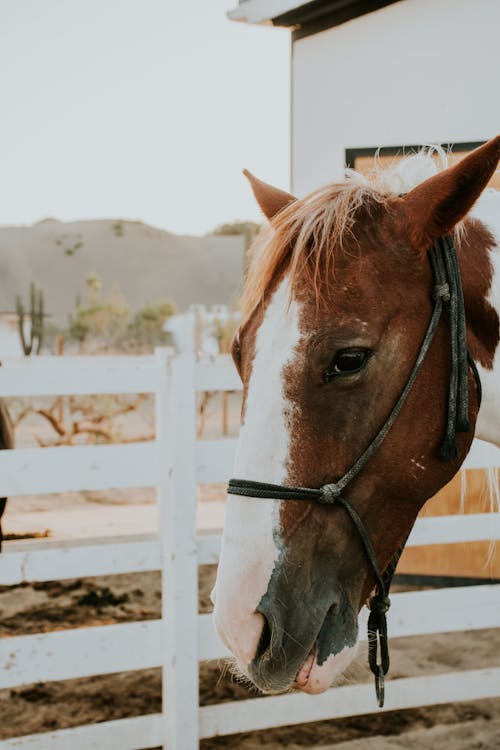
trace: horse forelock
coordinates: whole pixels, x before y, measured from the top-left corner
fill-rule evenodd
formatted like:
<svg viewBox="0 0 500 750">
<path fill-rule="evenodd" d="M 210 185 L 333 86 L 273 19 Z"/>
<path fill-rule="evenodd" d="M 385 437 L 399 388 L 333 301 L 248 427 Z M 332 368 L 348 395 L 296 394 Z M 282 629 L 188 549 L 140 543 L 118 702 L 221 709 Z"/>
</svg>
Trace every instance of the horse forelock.
<svg viewBox="0 0 500 750">
<path fill-rule="evenodd" d="M 448 166 L 447 157 L 443 149 L 436 146 L 429 146 L 416 153 L 383 168 L 375 159 L 375 167 L 366 175 L 347 168 L 345 181 L 330 184 L 316 190 L 303 199 L 295 201 L 280 211 L 260 233 L 251 250 L 251 260 L 243 294 L 243 312 L 245 321 L 261 303 L 266 301 L 269 290 L 274 290 L 276 278 L 287 272 L 291 297 L 295 293 L 299 283 L 306 283 L 318 302 L 321 296 L 323 272 L 326 267 L 333 271 L 336 251 L 344 247 L 349 239 L 355 239 L 353 229 L 355 221 L 363 215 L 372 215 L 378 207 L 385 207 L 393 200 Z"/>
</svg>

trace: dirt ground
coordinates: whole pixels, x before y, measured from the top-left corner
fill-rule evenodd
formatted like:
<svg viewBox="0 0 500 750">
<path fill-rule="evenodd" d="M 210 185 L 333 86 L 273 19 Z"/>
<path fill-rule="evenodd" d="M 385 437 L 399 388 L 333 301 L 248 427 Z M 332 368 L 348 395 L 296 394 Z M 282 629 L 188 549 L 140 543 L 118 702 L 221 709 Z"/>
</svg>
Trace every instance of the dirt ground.
<svg viewBox="0 0 500 750">
<path fill-rule="evenodd" d="M 393 712 L 294 726 L 204 740 L 201 745 L 202 750 L 366 750 L 435 750 L 497 750 L 500 746 L 500 699 Z M 160 573 L 143 573 L 32 584 L 0 588 L 0 637 L 160 617 Z M 161 703 L 161 670 L 154 669 L 51 683 L 41 683 L 0 691 L 0 739 L 160 711 Z M 73 539 L 91 536 L 154 532 L 158 525 L 153 491 L 145 489 L 15 498 L 9 501 L 4 528 L 14 538 L 45 534 L 54 539 Z M 391 678 L 500 665 L 500 629 L 471 632 L 391 640 Z M 257 697 L 235 681 L 223 664 L 208 662 L 200 664 L 200 705 Z M 224 509 L 224 489 L 223 485 L 199 488 L 198 528 L 220 528 Z M 209 595 L 215 575 L 214 565 L 200 568 L 200 613 L 212 610 Z M 47 426 L 34 417 L 26 421 L 19 437 L 22 447 L 34 446 L 34 435 L 46 434 Z M 364 649 L 341 683 L 371 680 Z M 219 418 L 215 403 L 208 406 L 203 437 L 216 437 Z M 131 430 L 124 428 L 124 434 L 135 439 L 152 426 L 149 411 Z M 238 399 L 230 407 L 230 430 L 233 435 L 237 428 Z"/>
</svg>

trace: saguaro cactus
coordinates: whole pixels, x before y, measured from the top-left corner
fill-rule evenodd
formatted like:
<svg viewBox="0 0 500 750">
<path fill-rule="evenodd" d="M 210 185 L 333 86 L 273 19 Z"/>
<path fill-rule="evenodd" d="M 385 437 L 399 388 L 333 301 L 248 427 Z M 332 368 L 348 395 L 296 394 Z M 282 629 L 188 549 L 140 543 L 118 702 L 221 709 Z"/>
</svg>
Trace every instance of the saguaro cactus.
<svg viewBox="0 0 500 750">
<path fill-rule="evenodd" d="M 32 354 L 39 354 L 43 343 L 44 325 L 44 297 L 42 289 L 36 290 L 35 283 L 31 281 L 30 288 L 30 305 L 29 318 L 30 322 L 29 331 L 29 340 L 27 340 L 25 325 L 25 320 L 27 316 L 20 294 L 16 298 L 16 307 L 18 318 L 18 330 L 24 354 L 28 356 Z"/>
</svg>

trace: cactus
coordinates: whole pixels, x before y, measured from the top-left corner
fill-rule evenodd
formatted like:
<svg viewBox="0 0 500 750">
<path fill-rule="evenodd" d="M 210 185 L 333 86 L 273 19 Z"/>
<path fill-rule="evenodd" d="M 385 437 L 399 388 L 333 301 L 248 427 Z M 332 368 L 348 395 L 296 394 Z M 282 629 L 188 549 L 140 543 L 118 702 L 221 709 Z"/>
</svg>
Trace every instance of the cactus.
<svg viewBox="0 0 500 750">
<path fill-rule="evenodd" d="M 30 308 L 29 317 L 30 321 L 29 338 L 28 342 L 25 330 L 25 324 L 26 312 L 20 294 L 16 298 L 16 307 L 18 318 L 18 330 L 23 351 L 26 357 L 32 354 L 39 354 L 43 343 L 44 325 L 44 298 L 42 289 L 37 291 L 33 281 L 30 285 Z"/>
</svg>

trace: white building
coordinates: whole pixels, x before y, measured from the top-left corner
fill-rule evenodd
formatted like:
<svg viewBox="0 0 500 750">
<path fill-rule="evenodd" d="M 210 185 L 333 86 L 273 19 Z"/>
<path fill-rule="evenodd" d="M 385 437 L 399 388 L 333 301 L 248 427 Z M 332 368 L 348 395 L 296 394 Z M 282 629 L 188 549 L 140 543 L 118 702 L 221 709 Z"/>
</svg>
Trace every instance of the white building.
<svg viewBox="0 0 500 750">
<path fill-rule="evenodd" d="M 500 129 L 499 77 L 500 73 L 500 1 L 495 0 L 319 0 L 304 2 L 293 0 L 242 0 L 228 15 L 235 20 L 286 26 L 292 30 L 291 191 L 300 195 L 342 176 L 345 163 L 351 166 L 361 157 L 372 154 L 376 147 L 386 147 L 388 155 L 401 151 L 401 147 L 431 143 L 456 144 L 457 151 L 466 150 L 497 134 Z"/>
</svg>

